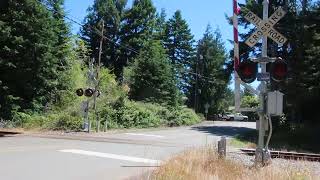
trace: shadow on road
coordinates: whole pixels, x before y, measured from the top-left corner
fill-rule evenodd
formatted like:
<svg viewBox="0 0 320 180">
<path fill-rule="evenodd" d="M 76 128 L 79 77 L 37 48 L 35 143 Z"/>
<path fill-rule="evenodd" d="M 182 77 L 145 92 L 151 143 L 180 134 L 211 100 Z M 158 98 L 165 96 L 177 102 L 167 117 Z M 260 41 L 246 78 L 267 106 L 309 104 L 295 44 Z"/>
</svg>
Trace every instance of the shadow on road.
<svg viewBox="0 0 320 180">
<path fill-rule="evenodd" d="M 17 132 L 3 131 L 0 130 L 0 138 L 3 137 L 11 137 L 15 135 L 21 134 L 23 133 Z"/>
<path fill-rule="evenodd" d="M 251 128 L 243 127 L 225 126 L 199 126 L 197 127 L 192 127 L 192 130 L 195 130 L 203 132 L 212 134 L 218 136 L 226 136 L 233 137 L 237 135 L 244 134 L 250 132 L 254 132 L 255 130 Z"/>
</svg>

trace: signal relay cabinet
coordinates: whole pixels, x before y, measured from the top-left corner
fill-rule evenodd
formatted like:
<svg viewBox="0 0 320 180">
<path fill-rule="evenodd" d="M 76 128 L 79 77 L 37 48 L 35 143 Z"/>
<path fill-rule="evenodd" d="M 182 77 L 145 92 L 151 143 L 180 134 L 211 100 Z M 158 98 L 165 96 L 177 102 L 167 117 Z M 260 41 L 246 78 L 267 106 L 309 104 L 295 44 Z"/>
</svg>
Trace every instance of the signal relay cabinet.
<svg viewBox="0 0 320 180">
<path fill-rule="evenodd" d="M 275 116 L 281 116 L 283 113 L 283 93 L 282 93 L 278 91 L 273 91 L 275 92 L 270 92 L 268 93 L 267 102 L 267 114 Z"/>
</svg>

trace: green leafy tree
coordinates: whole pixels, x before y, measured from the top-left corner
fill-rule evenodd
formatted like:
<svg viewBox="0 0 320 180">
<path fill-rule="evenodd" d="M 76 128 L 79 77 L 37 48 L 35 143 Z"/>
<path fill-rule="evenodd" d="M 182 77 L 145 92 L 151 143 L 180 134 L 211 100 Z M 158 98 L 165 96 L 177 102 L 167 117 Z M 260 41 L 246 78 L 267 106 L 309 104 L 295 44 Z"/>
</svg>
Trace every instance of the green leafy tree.
<svg viewBox="0 0 320 180">
<path fill-rule="evenodd" d="M 178 90 L 176 87 L 176 80 L 168 58 L 163 47 L 161 45 L 159 41 L 152 41 L 146 43 L 139 56 L 135 60 L 134 64 L 130 67 L 131 71 L 130 84 L 130 98 L 140 101 L 147 101 L 154 102 L 162 104 L 167 104 L 172 106 L 176 106 L 179 102 L 178 97 Z"/>
<path fill-rule="evenodd" d="M 243 96 L 241 99 L 241 107 L 248 108 L 257 108 L 259 105 L 259 101 L 258 97 L 250 95 L 245 95 L 247 96 Z"/>
<path fill-rule="evenodd" d="M 221 104 L 220 102 L 221 106 L 220 106 L 221 108 L 221 113 L 228 112 L 230 107 L 233 107 L 235 103 L 234 102 L 234 91 L 232 89 L 228 88 L 227 87 L 226 92 L 222 98 L 221 99 Z"/>
<path fill-rule="evenodd" d="M 259 100 L 257 96 L 250 95 L 246 95 L 241 98 L 241 107 L 244 108 L 258 108 L 259 104 Z M 241 112 L 245 115 L 248 116 L 248 120 L 251 121 L 255 121 L 259 119 L 258 113 L 256 112 Z"/>
</svg>

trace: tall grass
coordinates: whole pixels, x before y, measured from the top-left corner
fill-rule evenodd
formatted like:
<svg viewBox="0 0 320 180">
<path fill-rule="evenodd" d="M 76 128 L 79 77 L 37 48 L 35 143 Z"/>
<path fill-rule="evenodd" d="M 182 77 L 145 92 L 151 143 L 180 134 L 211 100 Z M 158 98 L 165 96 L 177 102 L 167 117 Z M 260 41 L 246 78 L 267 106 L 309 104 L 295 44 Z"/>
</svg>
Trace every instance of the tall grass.
<svg viewBox="0 0 320 180">
<path fill-rule="evenodd" d="M 311 174 L 307 169 L 301 169 L 299 170 L 289 167 L 285 169 L 277 167 L 273 165 L 259 169 L 252 167 L 247 167 L 231 160 L 219 159 L 215 151 L 211 148 L 203 148 L 196 150 L 190 150 L 183 153 L 173 158 L 168 161 L 163 165 L 154 171 L 149 177 L 149 179 L 156 180 L 221 180 L 276 180 L 315 179 L 319 179 Z"/>
</svg>

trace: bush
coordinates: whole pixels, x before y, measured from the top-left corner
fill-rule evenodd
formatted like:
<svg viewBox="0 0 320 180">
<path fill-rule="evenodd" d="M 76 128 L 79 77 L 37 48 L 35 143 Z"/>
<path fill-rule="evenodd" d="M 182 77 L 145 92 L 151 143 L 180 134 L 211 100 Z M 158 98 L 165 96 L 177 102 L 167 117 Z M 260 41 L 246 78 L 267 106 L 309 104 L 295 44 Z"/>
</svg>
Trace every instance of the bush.
<svg viewBox="0 0 320 180">
<path fill-rule="evenodd" d="M 194 113 L 194 111 L 190 109 L 182 107 L 169 109 L 169 108 L 155 104 L 150 103 L 136 102 L 128 100 L 124 98 L 119 98 L 114 104 L 109 107 L 104 107 L 100 114 L 103 121 L 108 121 L 108 128 L 130 128 L 134 127 L 139 128 L 153 127 L 166 126 L 172 126 L 191 125 L 200 122 L 200 117 Z"/>
<path fill-rule="evenodd" d="M 201 119 L 200 118 L 194 111 L 188 108 L 183 107 L 179 107 L 173 111 L 173 116 L 169 122 L 168 123 L 169 126 L 177 126 L 188 125 L 192 125 L 196 123 L 199 123 Z"/>
<path fill-rule="evenodd" d="M 140 103 L 133 102 L 128 100 L 124 100 L 120 98 L 112 107 L 113 108 L 106 108 L 101 112 L 101 116 L 103 120 L 108 122 L 108 126 L 114 128 L 130 128 L 135 127 L 140 128 L 153 127 L 157 127 L 161 125 L 161 119 L 152 111 L 145 106 Z"/>
<path fill-rule="evenodd" d="M 16 127 L 17 126 L 22 127 L 25 122 L 27 122 L 31 121 L 32 118 L 31 115 L 30 115 L 26 113 L 21 112 L 18 112 L 14 113 L 12 121 L 14 122 L 14 126 Z"/>
<path fill-rule="evenodd" d="M 83 119 L 79 116 L 73 116 L 70 114 L 66 113 L 62 113 L 60 114 L 52 114 L 47 117 L 48 121 L 42 126 L 46 129 L 53 130 L 74 131 L 80 131 L 82 128 Z"/>
<path fill-rule="evenodd" d="M 47 118 L 47 117 L 41 115 L 35 114 L 31 115 L 25 117 L 29 117 L 23 120 L 23 122 L 22 127 L 28 129 L 33 129 L 42 128 L 45 123 L 50 121 Z"/>
<path fill-rule="evenodd" d="M 74 116 L 65 112 L 48 114 L 42 114 L 44 115 L 36 114 L 30 115 L 25 113 L 19 112 L 21 113 L 17 113 L 14 117 L 15 127 L 22 127 L 28 129 L 37 129 L 37 128 L 41 129 L 50 130 L 77 131 L 81 130 L 82 126 L 82 118 L 79 116 Z"/>
</svg>

